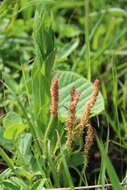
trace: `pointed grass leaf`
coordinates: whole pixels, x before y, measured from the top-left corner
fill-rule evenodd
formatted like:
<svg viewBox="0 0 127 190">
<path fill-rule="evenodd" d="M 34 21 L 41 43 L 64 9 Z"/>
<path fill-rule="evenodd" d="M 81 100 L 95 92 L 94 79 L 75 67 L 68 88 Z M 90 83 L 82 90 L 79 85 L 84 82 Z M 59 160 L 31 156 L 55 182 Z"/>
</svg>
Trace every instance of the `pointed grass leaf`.
<svg viewBox="0 0 127 190">
<path fill-rule="evenodd" d="M 81 93 L 80 99 L 77 105 L 77 107 L 76 114 L 77 118 L 81 118 L 81 116 L 84 110 L 84 106 L 87 101 L 91 96 L 93 90 L 92 85 L 92 83 L 87 80 L 83 77 L 76 73 L 67 71 L 58 71 L 54 74 L 58 76 L 59 80 L 59 107 L 58 111 L 59 117 L 66 120 L 68 116 L 68 113 L 71 96 L 70 98 L 70 91 L 72 87 L 75 87 L 77 91 Z M 104 110 L 104 101 L 102 96 L 100 92 L 97 98 L 97 100 L 94 106 L 93 105 L 91 116 L 94 116 L 98 114 L 102 111 Z"/>
<path fill-rule="evenodd" d="M 30 172 L 26 170 L 22 167 L 18 167 L 14 170 L 16 170 L 16 174 L 20 176 L 26 177 L 28 180 L 31 180 L 36 174 L 32 172 Z"/>
<path fill-rule="evenodd" d="M 50 10 L 46 9 L 42 7 L 38 7 L 35 14 L 34 31 L 34 36 L 36 52 L 36 60 L 35 58 L 34 66 L 32 72 L 32 95 L 33 107 L 34 117 L 36 118 L 37 124 L 39 126 L 43 126 L 47 123 L 49 107 L 49 102 L 51 77 L 51 73 L 54 62 L 55 57 L 54 42 L 54 34 L 51 25 L 51 19 Z M 38 127 L 38 131 L 37 133 L 41 136 L 42 136 L 40 127 Z"/>
<path fill-rule="evenodd" d="M 77 40 L 72 40 L 71 42 L 67 44 L 59 51 L 58 52 L 56 56 L 56 60 L 58 61 L 62 61 L 60 60 L 64 59 L 72 53 L 77 47 L 79 43 L 79 39 L 75 39 Z"/>
<path fill-rule="evenodd" d="M 32 99 L 33 109 L 34 115 L 38 124 L 38 126 L 40 126 L 45 123 L 47 122 L 47 118 L 48 106 L 45 106 L 49 103 L 49 99 L 46 92 L 47 92 L 47 82 L 46 78 L 40 71 L 37 67 L 37 65 L 34 65 L 34 67 L 32 73 Z M 39 132 L 40 134 L 41 136 L 41 132 Z"/>
<path fill-rule="evenodd" d="M 113 189 L 118 190 L 122 190 L 122 188 L 119 181 L 118 177 L 112 164 L 110 160 L 105 151 L 104 146 L 102 142 L 102 139 L 101 141 L 98 137 L 97 139 L 98 147 L 99 147 L 101 154 L 102 157 L 105 163 L 107 172 L 111 182 L 113 186 Z"/>
<path fill-rule="evenodd" d="M 38 61 L 39 65 L 40 65 L 44 64 L 47 57 L 54 49 L 54 36 L 53 32 L 51 28 L 51 24 L 50 11 L 49 12 L 45 10 L 42 8 L 38 8 L 35 15 L 34 34 L 35 43 L 36 51 L 36 58 Z"/>
<path fill-rule="evenodd" d="M 39 180 L 33 184 L 31 190 L 45 190 L 44 186 L 46 179 L 47 178 L 42 179 L 41 181 Z"/>
<path fill-rule="evenodd" d="M 3 182 L 3 186 L 4 184 L 7 189 L 8 190 L 19 190 L 19 186 L 18 188 L 17 185 L 13 182 L 10 180 L 4 180 Z"/>
</svg>

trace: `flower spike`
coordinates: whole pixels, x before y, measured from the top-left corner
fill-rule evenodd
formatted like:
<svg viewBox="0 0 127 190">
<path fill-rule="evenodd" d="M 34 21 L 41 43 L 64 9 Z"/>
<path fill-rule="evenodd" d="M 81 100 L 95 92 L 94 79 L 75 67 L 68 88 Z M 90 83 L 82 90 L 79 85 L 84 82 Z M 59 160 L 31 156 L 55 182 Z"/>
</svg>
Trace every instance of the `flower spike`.
<svg viewBox="0 0 127 190">
<path fill-rule="evenodd" d="M 53 79 L 50 91 L 51 95 L 51 104 L 50 113 L 55 116 L 56 114 L 57 116 L 58 106 L 58 101 L 59 97 L 57 96 L 59 96 L 58 91 L 59 86 L 58 83 L 58 77 L 55 76 Z"/>
</svg>

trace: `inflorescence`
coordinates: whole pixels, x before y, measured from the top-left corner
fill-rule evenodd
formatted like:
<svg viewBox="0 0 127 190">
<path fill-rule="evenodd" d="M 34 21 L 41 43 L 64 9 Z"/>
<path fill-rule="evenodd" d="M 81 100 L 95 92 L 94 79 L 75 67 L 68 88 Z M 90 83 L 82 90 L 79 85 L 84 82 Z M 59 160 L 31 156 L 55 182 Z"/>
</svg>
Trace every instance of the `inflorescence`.
<svg viewBox="0 0 127 190">
<path fill-rule="evenodd" d="M 85 104 L 84 107 L 84 111 L 80 119 L 79 126 L 78 124 L 78 129 L 75 127 L 77 127 L 76 122 L 76 107 L 80 98 L 80 93 L 76 91 L 75 87 L 72 87 L 70 93 L 71 98 L 68 115 L 68 118 L 66 122 L 67 138 L 66 145 L 67 147 L 71 147 L 74 137 L 77 136 L 80 138 L 83 138 L 83 135 L 84 129 L 87 129 L 87 133 L 85 138 L 84 151 L 83 151 L 85 167 L 88 163 L 88 157 L 89 151 L 93 143 L 94 137 L 94 130 L 92 126 L 88 123 L 91 113 L 91 111 L 93 107 L 96 102 L 97 97 L 99 92 L 99 80 L 95 80 L 95 81 L 93 84 L 93 91 L 90 98 L 88 100 Z M 51 93 L 51 106 L 50 111 L 53 116 L 56 116 L 58 111 L 58 104 L 59 96 L 58 92 L 59 88 L 58 81 L 58 77 L 54 77 L 50 91 Z"/>
</svg>

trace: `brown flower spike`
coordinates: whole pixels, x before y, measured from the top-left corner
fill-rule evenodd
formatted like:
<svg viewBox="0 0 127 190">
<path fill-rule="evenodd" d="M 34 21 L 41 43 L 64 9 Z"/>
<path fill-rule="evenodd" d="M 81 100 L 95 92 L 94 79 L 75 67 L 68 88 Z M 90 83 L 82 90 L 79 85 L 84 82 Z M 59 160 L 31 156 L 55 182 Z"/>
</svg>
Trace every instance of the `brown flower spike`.
<svg viewBox="0 0 127 190">
<path fill-rule="evenodd" d="M 89 124 L 86 126 L 88 127 L 87 132 L 87 134 L 85 138 L 84 151 L 84 161 L 85 167 L 87 167 L 89 158 L 89 151 L 93 143 L 94 137 L 94 131 L 93 127 Z"/>
<path fill-rule="evenodd" d="M 68 131 L 67 136 L 67 140 L 66 145 L 70 145 L 69 146 L 73 143 L 72 142 L 74 135 L 73 128 L 75 124 L 76 118 L 76 106 L 78 102 L 80 97 L 80 93 L 78 93 L 80 92 L 76 93 L 74 86 L 71 90 L 70 95 L 71 93 L 71 100 L 69 112 L 69 117 L 66 123 L 67 127 L 68 126 L 66 130 Z"/>
<path fill-rule="evenodd" d="M 84 127 L 88 124 L 88 120 L 91 113 L 92 108 L 96 101 L 97 95 L 98 97 L 99 89 L 99 82 L 100 84 L 99 80 L 95 80 L 95 81 L 93 85 L 93 90 L 92 94 L 90 98 L 86 103 L 85 106 L 85 110 L 82 116 L 80 121 L 80 125 L 79 128 L 80 128 L 79 132 L 79 136 L 82 136 L 83 135 L 83 131 Z"/>
<path fill-rule="evenodd" d="M 58 107 L 58 101 L 59 97 L 57 96 L 59 96 L 58 91 L 59 86 L 58 85 L 58 77 L 55 76 L 53 79 L 50 91 L 51 95 L 51 106 L 50 111 L 52 115 L 56 116 L 57 115 Z"/>
<path fill-rule="evenodd" d="M 93 143 L 94 135 L 94 130 L 93 128 L 88 122 L 89 117 L 91 113 L 92 108 L 96 101 L 97 95 L 98 97 L 99 89 L 99 80 L 95 80 L 94 84 L 93 85 L 93 90 L 92 94 L 90 98 L 86 103 L 85 106 L 85 110 L 81 118 L 79 129 L 79 136 L 83 136 L 83 131 L 84 127 L 88 127 L 87 130 L 87 134 L 85 138 L 84 151 L 84 162 L 85 168 L 87 167 L 88 163 L 88 159 L 89 151 Z"/>
<path fill-rule="evenodd" d="M 76 91 L 75 87 L 72 87 L 70 92 L 71 98 L 71 103 L 73 101 Z"/>
</svg>

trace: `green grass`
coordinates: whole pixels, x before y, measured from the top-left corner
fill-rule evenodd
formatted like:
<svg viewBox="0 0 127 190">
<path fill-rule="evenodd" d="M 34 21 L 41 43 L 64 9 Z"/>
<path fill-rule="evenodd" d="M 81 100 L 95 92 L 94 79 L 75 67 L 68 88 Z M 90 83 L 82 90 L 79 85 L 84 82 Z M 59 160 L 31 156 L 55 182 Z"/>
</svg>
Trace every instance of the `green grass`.
<svg viewBox="0 0 127 190">
<path fill-rule="evenodd" d="M 34 1 L 22 0 L 16 1 L 4 0 L 0 6 L 0 69 L 0 145 L 1 143 L 0 154 L 1 158 L 0 163 L 0 190 L 17 190 L 41 190 L 45 188 L 70 187 L 72 190 L 76 186 L 94 185 L 112 183 L 114 189 L 118 190 L 122 189 L 119 182 L 126 182 L 126 177 L 127 121 L 126 111 L 127 105 L 127 60 L 126 41 L 127 25 L 126 21 L 127 15 L 127 5 L 125 1 L 115 1 L 101 0 L 97 1 L 83 0 L 78 1 L 74 0 L 65 1 L 57 0 Z M 89 164 L 85 171 L 83 169 L 82 144 L 75 138 L 73 149 L 69 149 L 65 146 L 66 138 L 65 121 L 67 118 L 68 109 L 70 99 L 69 94 L 70 88 L 74 86 L 82 93 L 81 99 L 77 107 L 77 118 L 79 119 L 82 115 L 84 103 L 90 96 L 92 88 L 91 84 L 96 78 L 100 80 L 100 93 L 92 112 L 91 125 L 95 128 L 97 136 L 90 151 Z M 51 101 L 50 92 L 51 82 L 54 75 L 59 76 L 60 90 L 60 104 L 57 117 L 50 117 L 50 105 Z"/>
</svg>

